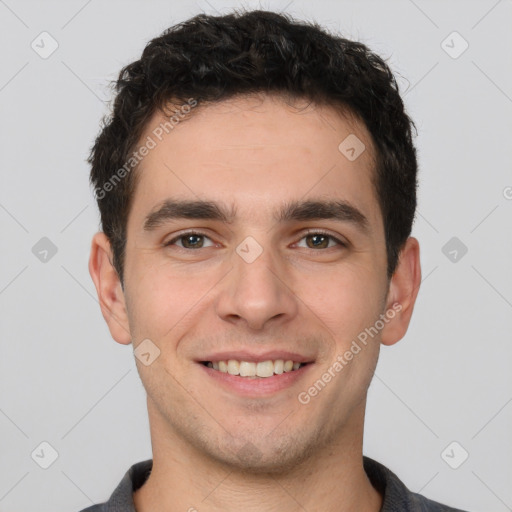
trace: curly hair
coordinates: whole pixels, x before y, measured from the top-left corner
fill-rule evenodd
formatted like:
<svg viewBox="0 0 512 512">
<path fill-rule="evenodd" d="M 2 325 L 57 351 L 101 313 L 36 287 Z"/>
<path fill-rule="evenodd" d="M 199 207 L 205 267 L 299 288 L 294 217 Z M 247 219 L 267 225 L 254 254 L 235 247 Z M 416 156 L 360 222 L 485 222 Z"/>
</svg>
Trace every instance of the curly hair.
<svg viewBox="0 0 512 512">
<path fill-rule="evenodd" d="M 166 30 L 147 44 L 140 59 L 124 67 L 115 83 L 115 97 L 111 114 L 103 119 L 102 128 L 93 145 L 88 161 L 91 165 L 90 181 L 95 190 L 101 217 L 101 226 L 112 247 L 113 265 L 123 283 L 127 220 L 137 180 L 137 172 L 125 172 L 114 186 L 107 186 L 117 171 L 126 170 L 126 163 L 154 113 L 165 109 L 170 103 L 217 102 L 237 96 L 258 93 L 278 94 L 344 109 L 362 120 L 370 134 L 375 151 L 375 169 L 372 176 L 384 225 L 386 242 L 388 279 L 394 274 L 401 250 L 411 231 L 416 208 L 417 170 L 416 150 L 412 142 L 411 128 L 414 124 L 405 111 L 396 80 L 386 62 L 363 44 L 330 34 L 315 23 L 299 22 L 288 15 L 265 11 L 233 11 L 223 16 L 198 15 Z"/>
</svg>

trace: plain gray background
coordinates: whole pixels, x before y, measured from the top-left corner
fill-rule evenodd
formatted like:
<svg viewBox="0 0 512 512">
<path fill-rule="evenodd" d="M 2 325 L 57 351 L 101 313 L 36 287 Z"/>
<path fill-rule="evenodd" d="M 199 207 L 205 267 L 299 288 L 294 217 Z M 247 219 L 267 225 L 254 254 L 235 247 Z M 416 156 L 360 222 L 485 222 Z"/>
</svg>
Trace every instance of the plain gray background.
<svg viewBox="0 0 512 512">
<path fill-rule="evenodd" d="M 107 499 L 131 464 L 152 457 L 144 393 L 130 347 L 115 344 L 102 318 L 87 266 L 91 237 L 98 228 L 99 215 L 88 182 L 87 155 L 110 97 L 108 83 L 124 65 L 139 57 L 144 45 L 165 28 L 200 12 L 225 13 L 242 3 L 216 1 L 45 1 L 0 0 L 0 122 L 1 160 L 0 217 L 2 239 L 0 287 L 1 329 L 0 384 L 0 512 L 74 511 Z M 512 377 L 511 368 L 512 256 L 512 141 L 511 1 L 313 1 L 244 2 L 246 7 L 282 10 L 364 42 L 387 60 L 400 77 L 407 109 L 417 125 L 420 174 L 419 208 L 413 234 L 420 239 L 424 279 L 408 335 L 394 347 L 384 347 L 369 395 L 364 452 L 394 470 L 411 490 L 463 509 L 483 512 L 512 510 Z M 52 43 L 45 31 L 60 45 L 46 60 L 30 46 L 32 42 L 49 50 Z M 49 238 L 58 252 L 41 253 L 47 243 Z M 51 462 L 53 448 L 59 456 L 46 470 L 39 465 Z M 470 456 L 461 464 L 465 450 Z"/>
</svg>

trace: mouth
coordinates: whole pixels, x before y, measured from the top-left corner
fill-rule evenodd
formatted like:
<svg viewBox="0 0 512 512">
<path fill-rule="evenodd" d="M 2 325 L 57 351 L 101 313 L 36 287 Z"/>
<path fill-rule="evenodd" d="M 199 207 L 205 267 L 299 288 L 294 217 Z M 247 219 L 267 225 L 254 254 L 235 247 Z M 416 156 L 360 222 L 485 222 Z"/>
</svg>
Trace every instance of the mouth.
<svg viewBox="0 0 512 512">
<path fill-rule="evenodd" d="M 203 374 L 209 381 L 206 389 L 213 391 L 218 388 L 232 396 L 233 394 L 247 398 L 267 398 L 276 397 L 278 393 L 299 385 L 315 367 L 316 358 L 312 355 L 308 356 L 294 352 L 282 350 L 268 350 L 264 352 L 258 352 L 254 350 L 232 350 L 219 352 L 202 354 L 200 358 L 196 359 L 197 367 L 202 370 Z"/>
<path fill-rule="evenodd" d="M 300 369 L 309 364 L 308 362 L 295 361 L 291 359 L 281 359 L 258 361 L 259 362 L 230 359 L 225 360 L 209 361 L 200 361 L 203 365 L 218 372 L 249 379 L 264 379 L 283 374 L 295 372 Z"/>
</svg>

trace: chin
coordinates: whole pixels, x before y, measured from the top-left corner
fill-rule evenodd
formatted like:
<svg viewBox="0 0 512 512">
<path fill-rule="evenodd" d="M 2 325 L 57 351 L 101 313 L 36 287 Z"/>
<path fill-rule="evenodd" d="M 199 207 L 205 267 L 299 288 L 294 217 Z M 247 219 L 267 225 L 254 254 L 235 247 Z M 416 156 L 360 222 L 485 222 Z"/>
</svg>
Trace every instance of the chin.
<svg viewBox="0 0 512 512">
<path fill-rule="evenodd" d="M 210 457 L 230 470 L 255 475 L 269 475 L 276 476 L 284 474 L 289 474 L 292 470 L 296 470 L 302 463 L 314 455 L 319 445 L 314 441 L 317 437 L 311 435 L 311 441 L 300 439 L 294 439 L 289 437 L 281 439 L 264 439 L 250 441 L 241 439 L 236 442 L 231 438 L 229 444 L 220 451 L 218 443 L 213 450 L 208 450 Z"/>
</svg>

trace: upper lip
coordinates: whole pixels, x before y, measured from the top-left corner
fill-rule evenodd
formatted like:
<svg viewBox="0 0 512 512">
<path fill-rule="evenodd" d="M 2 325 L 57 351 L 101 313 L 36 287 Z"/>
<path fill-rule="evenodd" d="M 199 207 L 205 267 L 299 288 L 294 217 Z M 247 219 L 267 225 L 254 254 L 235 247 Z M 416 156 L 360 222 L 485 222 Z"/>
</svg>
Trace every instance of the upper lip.
<svg viewBox="0 0 512 512">
<path fill-rule="evenodd" d="M 260 362 L 272 360 L 291 360 L 295 362 L 306 363 L 313 362 L 314 358 L 305 356 L 294 352 L 277 350 L 258 353 L 245 350 L 239 350 L 235 351 L 226 351 L 207 354 L 197 360 L 198 362 L 213 361 L 211 362 L 233 360 L 251 362 Z"/>
</svg>

